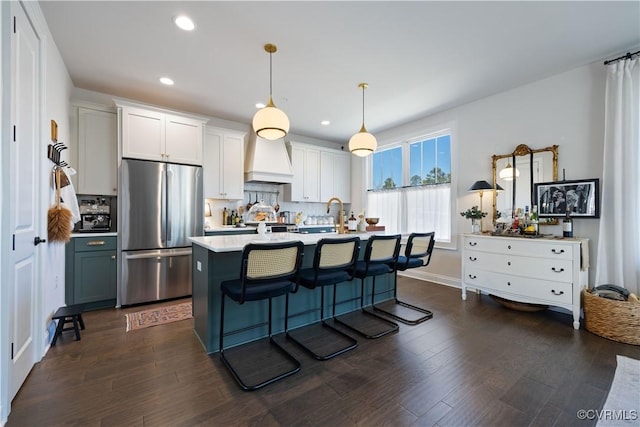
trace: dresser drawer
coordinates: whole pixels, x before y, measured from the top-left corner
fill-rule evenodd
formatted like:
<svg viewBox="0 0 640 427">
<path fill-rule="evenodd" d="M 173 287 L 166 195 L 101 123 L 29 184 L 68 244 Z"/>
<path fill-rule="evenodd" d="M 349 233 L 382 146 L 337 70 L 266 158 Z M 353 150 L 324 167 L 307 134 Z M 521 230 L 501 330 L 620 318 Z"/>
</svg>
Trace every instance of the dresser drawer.
<svg viewBox="0 0 640 427">
<path fill-rule="evenodd" d="M 464 262 L 481 269 L 513 275 L 563 282 L 572 282 L 572 261 L 561 259 L 537 258 L 533 256 L 519 256 L 507 254 L 500 254 L 487 252 L 465 251 L 465 257 Z"/>
<path fill-rule="evenodd" d="M 545 240 L 522 238 L 485 237 L 481 236 L 476 237 L 470 236 L 465 236 L 464 241 L 464 249 L 476 251 L 518 255 L 532 256 L 546 258 L 573 260 L 573 245 Z"/>
<path fill-rule="evenodd" d="M 482 289 L 489 293 L 496 290 L 496 295 L 520 301 L 537 302 L 543 302 L 550 305 L 565 304 L 572 304 L 573 300 L 572 295 L 573 285 L 570 283 L 563 283 L 510 275 L 470 267 L 466 267 L 464 274 L 464 281 L 469 287 Z"/>
</svg>

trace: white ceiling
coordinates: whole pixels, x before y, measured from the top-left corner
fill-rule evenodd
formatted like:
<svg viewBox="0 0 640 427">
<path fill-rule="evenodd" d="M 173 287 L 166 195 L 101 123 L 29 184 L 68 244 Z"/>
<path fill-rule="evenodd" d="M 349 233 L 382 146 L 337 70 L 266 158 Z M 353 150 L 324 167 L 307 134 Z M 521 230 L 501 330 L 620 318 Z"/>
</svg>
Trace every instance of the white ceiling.
<svg viewBox="0 0 640 427">
<path fill-rule="evenodd" d="M 275 104 L 289 115 L 292 133 L 343 143 L 360 128 L 362 117 L 362 93 L 358 83 L 369 82 L 365 97 L 365 124 L 371 133 L 377 132 L 499 92 L 626 51 L 640 45 L 640 1 L 499 2 L 361 2 L 317 2 L 111 1 L 40 1 L 40 5 L 75 86 L 86 89 L 181 110 L 249 124 L 259 102 L 267 103 L 269 91 L 269 56 L 263 49 L 264 43 L 275 43 L 279 51 L 273 55 L 273 92 Z M 190 34 L 176 28 L 171 18 L 182 13 L 189 15 L 198 26 Z M 157 79 L 165 74 L 175 81 L 173 88 L 161 85 Z M 319 124 L 324 119 L 332 121 L 330 127 Z"/>
</svg>

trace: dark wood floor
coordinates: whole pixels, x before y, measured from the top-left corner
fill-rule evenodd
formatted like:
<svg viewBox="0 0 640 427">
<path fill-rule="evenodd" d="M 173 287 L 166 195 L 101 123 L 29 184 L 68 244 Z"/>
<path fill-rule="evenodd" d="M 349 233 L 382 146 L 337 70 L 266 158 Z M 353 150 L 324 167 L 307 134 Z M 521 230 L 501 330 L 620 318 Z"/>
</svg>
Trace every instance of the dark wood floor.
<svg viewBox="0 0 640 427">
<path fill-rule="evenodd" d="M 571 316 L 550 311 L 532 313 L 518 312 L 500 306 L 490 298 L 472 296 L 464 303 L 456 289 L 401 277 L 399 284 L 402 298 L 426 306 L 434 311 L 434 318 L 417 326 L 401 325 L 399 332 L 376 340 L 359 339 L 359 348 L 326 362 L 315 361 L 289 342 L 282 341 L 303 363 L 301 372 L 256 392 L 242 392 L 224 368 L 217 354 L 207 356 L 192 331 L 192 320 L 125 333 L 125 313 L 139 308 L 101 310 L 84 313 L 86 329 L 77 343 L 69 333 L 34 368 L 13 402 L 7 426 L 225 426 L 229 425 L 292 426 L 322 425 L 333 426 L 361 425 L 366 426 L 464 426 L 468 425 L 543 426 L 595 425 L 595 421 L 579 421 L 575 413 L 580 409 L 601 409 L 614 374 L 617 354 L 640 359 L 640 347 L 613 342 L 583 330 L 574 331 Z"/>
</svg>

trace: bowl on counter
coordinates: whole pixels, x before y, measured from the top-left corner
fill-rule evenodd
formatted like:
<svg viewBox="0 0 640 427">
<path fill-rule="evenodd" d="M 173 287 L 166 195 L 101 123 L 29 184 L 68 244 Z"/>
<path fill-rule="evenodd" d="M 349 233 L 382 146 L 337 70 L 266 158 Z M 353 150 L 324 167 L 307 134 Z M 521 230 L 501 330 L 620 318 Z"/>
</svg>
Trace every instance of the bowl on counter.
<svg viewBox="0 0 640 427">
<path fill-rule="evenodd" d="M 365 218 L 365 221 L 370 225 L 374 225 L 378 224 L 379 220 L 379 218 Z"/>
</svg>

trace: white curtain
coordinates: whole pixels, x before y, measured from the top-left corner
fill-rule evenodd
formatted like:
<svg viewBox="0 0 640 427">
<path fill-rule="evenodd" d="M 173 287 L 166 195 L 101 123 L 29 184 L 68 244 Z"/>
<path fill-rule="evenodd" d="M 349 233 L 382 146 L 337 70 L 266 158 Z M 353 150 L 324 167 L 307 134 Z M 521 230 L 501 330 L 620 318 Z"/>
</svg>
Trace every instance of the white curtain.
<svg viewBox="0 0 640 427">
<path fill-rule="evenodd" d="M 367 216 L 380 217 L 380 224 L 385 226 L 385 231 L 389 233 L 398 233 L 407 234 L 413 232 L 426 232 L 435 231 L 436 240 L 449 243 L 451 234 L 451 191 L 450 184 L 440 184 L 433 186 L 424 186 L 408 187 L 378 191 L 369 191 L 367 199 Z"/>
<path fill-rule="evenodd" d="M 627 59 L 608 65 L 605 98 L 605 130 L 601 212 L 596 268 L 595 285 L 606 284 L 615 284 L 626 288 L 635 294 L 639 294 L 640 265 L 640 171 L 640 63 L 637 59 Z"/>
</svg>

